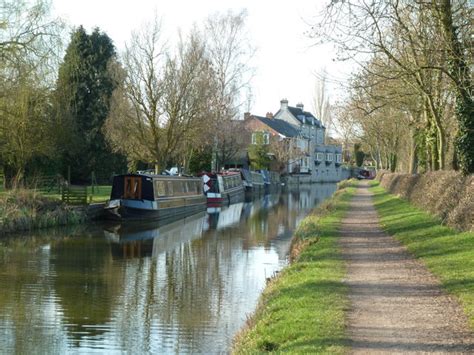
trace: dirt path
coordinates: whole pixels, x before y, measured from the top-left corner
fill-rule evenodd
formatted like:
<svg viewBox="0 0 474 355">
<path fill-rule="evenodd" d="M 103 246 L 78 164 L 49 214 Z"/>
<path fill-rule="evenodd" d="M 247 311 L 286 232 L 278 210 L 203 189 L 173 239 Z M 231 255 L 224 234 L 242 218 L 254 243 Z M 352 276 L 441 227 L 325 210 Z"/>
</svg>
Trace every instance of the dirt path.
<svg viewBox="0 0 474 355">
<path fill-rule="evenodd" d="M 358 190 L 352 202 L 350 211 L 342 223 L 341 232 L 341 241 L 342 251 L 347 264 L 348 274 L 345 281 L 349 286 L 349 296 L 351 307 L 348 313 L 348 331 L 352 353 L 356 354 L 379 353 L 467 353 L 474 354 L 474 337 L 468 326 L 467 319 L 456 300 L 441 291 L 438 281 L 421 263 L 414 259 L 401 244 L 381 231 L 377 214 L 373 206 L 371 195 L 365 183 Z"/>
</svg>

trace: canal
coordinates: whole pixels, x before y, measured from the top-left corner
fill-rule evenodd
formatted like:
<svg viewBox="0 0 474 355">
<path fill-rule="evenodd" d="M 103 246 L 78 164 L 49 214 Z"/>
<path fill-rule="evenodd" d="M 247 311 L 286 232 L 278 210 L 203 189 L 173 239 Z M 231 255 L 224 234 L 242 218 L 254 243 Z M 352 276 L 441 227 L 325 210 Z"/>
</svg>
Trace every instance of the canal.
<svg viewBox="0 0 474 355">
<path fill-rule="evenodd" d="M 337 187 L 332 184 L 314 184 L 220 209 L 214 209 L 162 226 L 156 224 L 122 225 L 103 224 L 50 229 L 33 234 L 0 238 L 0 348 L 3 353 L 116 353 L 227 353 L 235 334 L 254 310 L 259 296 L 268 278 L 286 265 L 291 237 L 295 227 L 313 207 L 331 195 Z"/>
</svg>

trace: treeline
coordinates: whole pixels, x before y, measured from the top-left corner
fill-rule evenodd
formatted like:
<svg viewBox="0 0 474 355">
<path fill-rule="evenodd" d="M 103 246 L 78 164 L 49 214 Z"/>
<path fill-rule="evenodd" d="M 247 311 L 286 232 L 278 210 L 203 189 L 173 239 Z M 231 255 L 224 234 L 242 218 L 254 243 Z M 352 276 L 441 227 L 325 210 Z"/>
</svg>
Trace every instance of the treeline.
<svg viewBox="0 0 474 355">
<path fill-rule="evenodd" d="M 356 59 L 360 64 L 360 70 L 351 78 L 349 98 L 340 106 L 339 124 L 363 143 L 363 149 L 368 152 L 379 168 L 410 172 L 450 169 L 460 170 L 466 173 L 474 173 L 474 112 L 472 72 L 474 61 L 474 9 L 468 0 L 408 0 L 350 1 L 331 1 L 318 26 L 313 27 L 312 35 L 324 41 L 329 40 L 337 44 L 342 59 Z"/>
<path fill-rule="evenodd" d="M 43 0 L 34 2 L 7 0 L 2 3 L 2 11 L 5 15 L 1 22 L 0 56 L 0 166 L 5 176 L 18 184 L 27 176 L 61 174 L 65 177 L 69 174 L 77 183 L 89 180 L 93 171 L 97 177 L 139 168 L 155 168 L 159 171 L 176 164 L 189 173 L 210 167 L 213 152 L 216 167 L 234 156 L 242 144 L 234 125 L 229 122 L 238 115 L 251 72 L 248 63 L 253 51 L 248 42 L 245 31 L 246 12 L 211 15 L 201 26 L 196 25 L 186 34 L 180 34 L 176 42 L 163 38 L 161 24 L 157 18 L 131 34 L 123 53 L 118 53 L 112 39 L 97 27 L 89 34 L 82 26 L 69 30 L 61 19 L 51 18 L 49 1 Z M 71 37 L 63 38 L 68 31 Z"/>
</svg>

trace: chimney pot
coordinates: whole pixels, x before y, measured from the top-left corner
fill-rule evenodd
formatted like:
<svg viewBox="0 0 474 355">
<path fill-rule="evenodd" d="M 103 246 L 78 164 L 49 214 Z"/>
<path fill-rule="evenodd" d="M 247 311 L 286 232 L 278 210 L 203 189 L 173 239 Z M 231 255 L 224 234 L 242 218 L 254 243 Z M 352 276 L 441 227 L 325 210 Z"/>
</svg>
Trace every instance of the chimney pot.
<svg viewBox="0 0 474 355">
<path fill-rule="evenodd" d="M 303 111 L 304 111 L 304 107 L 303 102 L 302 104 L 301 102 L 297 104 L 296 107 L 302 110 Z"/>
<path fill-rule="evenodd" d="M 267 112 L 266 114 L 266 118 L 273 119 L 273 113 L 271 112 Z"/>
<path fill-rule="evenodd" d="M 281 105 L 281 109 L 287 109 L 288 107 L 288 100 L 285 98 L 280 101 Z"/>
<path fill-rule="evenodd" d="M 244 120 L 248 120 L 249 119 L 251 115 L 250 112 L 245 112 L 244 115 Z"/>
</svg>

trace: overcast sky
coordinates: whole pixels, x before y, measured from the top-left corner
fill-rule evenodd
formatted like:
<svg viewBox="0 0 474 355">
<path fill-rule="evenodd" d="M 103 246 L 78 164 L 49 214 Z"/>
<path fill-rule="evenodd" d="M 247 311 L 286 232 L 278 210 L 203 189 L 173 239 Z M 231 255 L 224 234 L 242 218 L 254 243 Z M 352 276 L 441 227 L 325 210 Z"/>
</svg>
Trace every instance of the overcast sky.
<svg viewBox="0 0 474 355">
<path fill-rule="evenodd" d="M 254 97 L 251 113 L 264 116 L 269 111 L 274 113 L 278 110 L 281 98 L 287 98 L 291 107 L 302 101 L 306 110 L 313 111 L 313 96 L 315 81 L 314 73 L 326 68 L 331 78 L 345 79 L 349 71 L 348 65 L 332 61 L 334 56 L 329 47 L 315 47 L 304 33 L 310 29 L 308 25 L 324 4 L 324 0 L 267 1 L 251 0 L 164 0 L 53 0 L 54 13 L 62 17 L 72 26 L 83 25 L 88 31 L 97 26 L 111 37 L 120 52 L 123 48 L 125 42 L 129 39 L 131 31 L 140 27 L 142 23 L 152 20 L 155 12 L 162 18 L 169 39 L 177 35 L 178 28 L 186 32 L 194 22 L 199 24 L 209 15 L 218 11 L 225 12 L 229 9 L 239 10 L 247 8 L 248 16 L 247 27 L 253 44 L 257 49 L 253 64 L 257 72 L 252 81 L 252 89 Z M 334 86 L 330 88 L 333 101 L 341 91 Z"/>
</svg>

